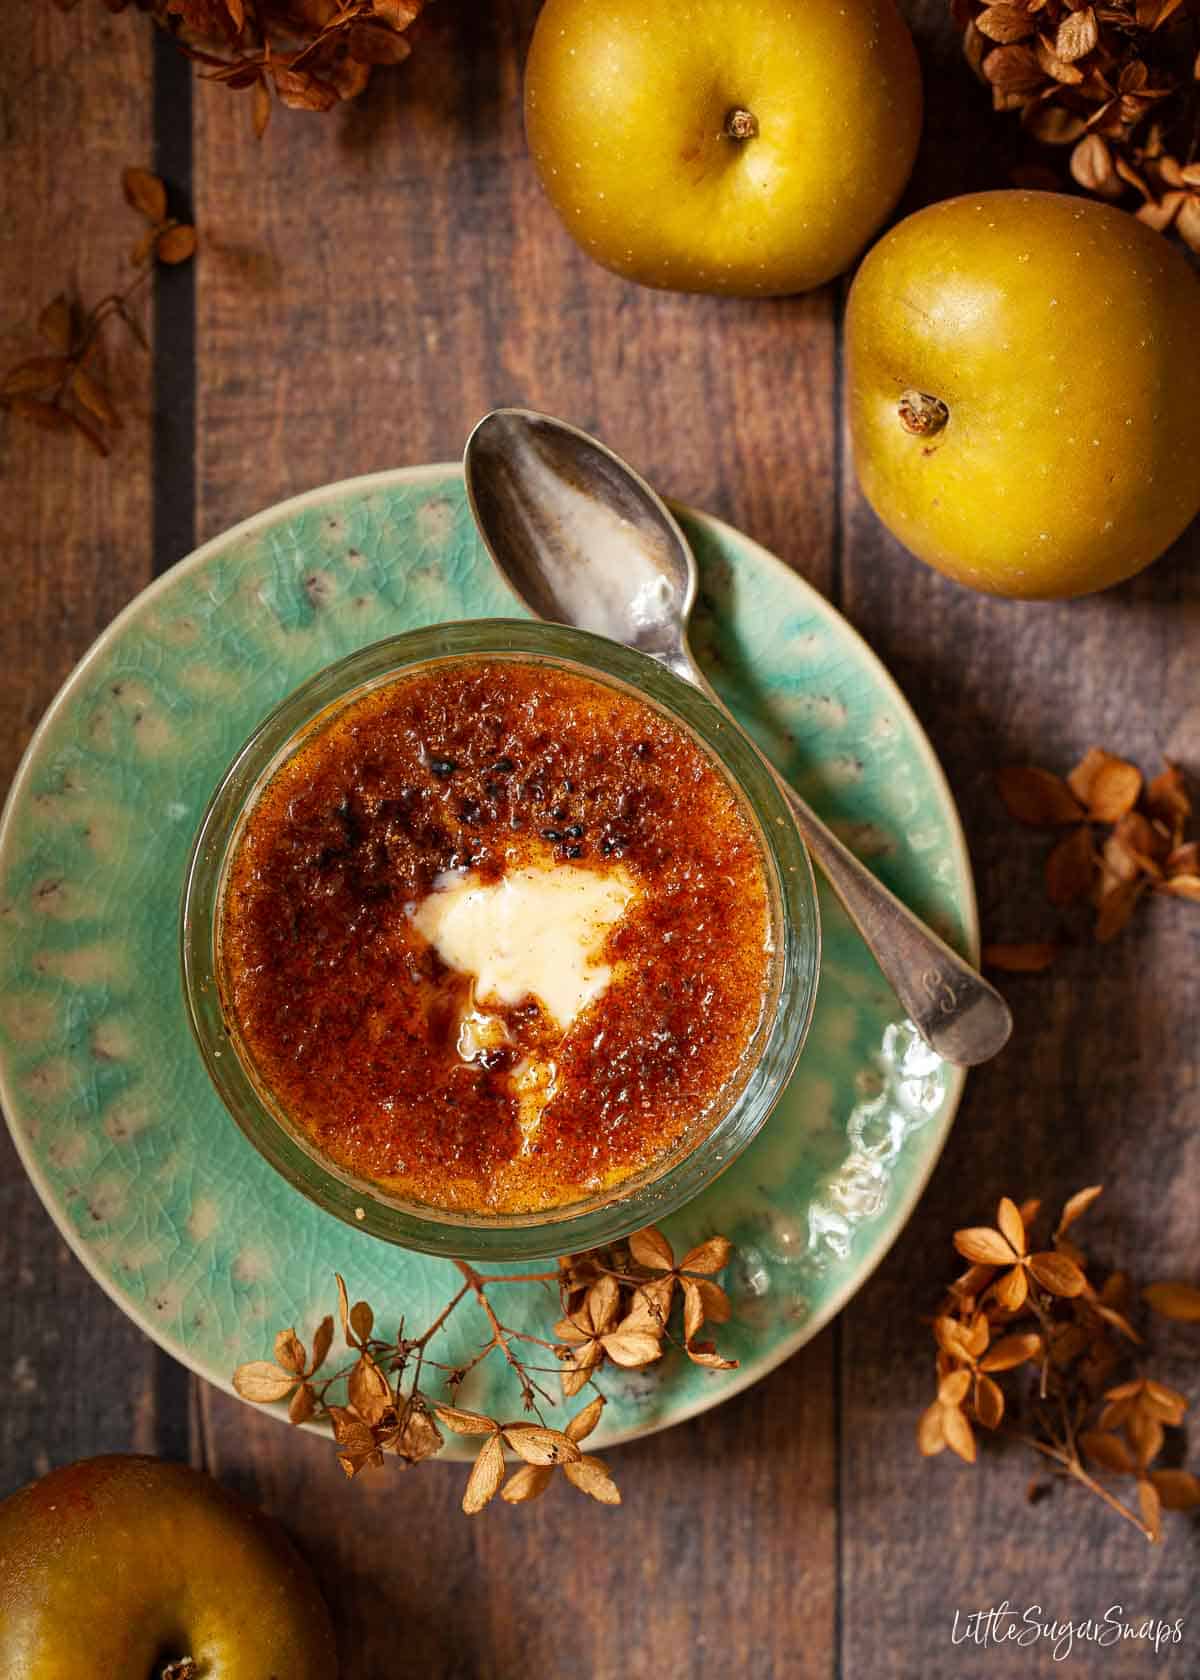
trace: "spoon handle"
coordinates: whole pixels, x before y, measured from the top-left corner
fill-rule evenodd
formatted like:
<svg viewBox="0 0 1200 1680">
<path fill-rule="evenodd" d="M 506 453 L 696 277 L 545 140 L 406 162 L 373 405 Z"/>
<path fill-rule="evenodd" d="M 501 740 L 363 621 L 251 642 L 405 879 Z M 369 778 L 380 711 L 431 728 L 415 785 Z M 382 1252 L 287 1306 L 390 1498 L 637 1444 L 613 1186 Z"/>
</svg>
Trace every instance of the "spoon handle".
<svg viewBox="0 0 1200 1680">
<path fill-rule="evenodd" d="M 988 1060 L 1002 1048 L 1013 1030 L 1010 1010 L 1000 994 L 907 908 L 829 829 L 799 795 L 780 779 L 811 855 L 854 924 L 920 1035 L 946 1061 L 967 1067 Z"/>
</svg>

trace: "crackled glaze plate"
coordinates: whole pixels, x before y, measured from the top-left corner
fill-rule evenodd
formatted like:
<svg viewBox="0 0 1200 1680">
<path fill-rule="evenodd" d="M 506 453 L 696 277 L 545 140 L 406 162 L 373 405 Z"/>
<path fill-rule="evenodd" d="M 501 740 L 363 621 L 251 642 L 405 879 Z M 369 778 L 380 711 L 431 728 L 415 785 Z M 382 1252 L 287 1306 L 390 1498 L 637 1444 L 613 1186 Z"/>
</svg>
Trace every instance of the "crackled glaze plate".
<svg viewBox="0 0 1200 1680">
<path fill-rule="evenodd" d="M 242 1136 L 212 1090 L 185 1022 L 177 949 L 178 900 L 190 844 L 211 790 L 242 741 L 278 700 L 321 666 L 381 637 L 442 620 L 517 614 L 476 539 L 457 467 L 395 471 L 324 488 L 267 511 L 206 545 L 141 594 L 102 636 L 62 689 L 31 744 L 0 823 L 0 1092 L 21 1160 L 66 1240 L 102 1287 L 159 1345 L 224 1389 L 237 1362 L 267 1354 L 274 1329 L 295 1324 L 303 1337 L 334 1304 L 333 1273 L 340 1270 L 390 1331 L 402 1312 L 412 1330 L 432 1320 L 457 1281 L 447 1262 L 396 1249 L 323 1214 L 277 1177 Z M 795 1077 L 759 1139 L 701 1198 L 666 1223 L 677 1252 L 716 1229 L 735 1240 L 734 1319 L 719 1339 L 741 1368 L 713 1374 L 672 1353 L 649 1371 L 605 1377 L 610 1402 L 598 1443 L 649 1433 L 712 1406 L 761 1377 L 815 1334 L 871 1272 L 903 1225 L 943 1146 L 963 1081 L 916 1038 L 867 952 L 830 895 L 823 892 L 824 960 L 812 1033 Z M 977 924 L 970 870 L 954 805 L 926 737 L 884 669 L 827 602 L 760 547 L 714 519 L 682 512 L 702 570 L 695 648 L 718 690 L 780 768 L 886 880 L 964 952 L 977 953 Z M 517 1398 L 502 1362 L 490 1359 L 470 1378 L 460 1403 L 512 1416 Z M 434 1355 L 451 1364 L 466 1359 L 482 1339 L 474 1307 L 463 1303 Z M 542 1332 L 553 1314 L 541 1290 L 505 1290 L 508 1320 Z"/>
</svg>

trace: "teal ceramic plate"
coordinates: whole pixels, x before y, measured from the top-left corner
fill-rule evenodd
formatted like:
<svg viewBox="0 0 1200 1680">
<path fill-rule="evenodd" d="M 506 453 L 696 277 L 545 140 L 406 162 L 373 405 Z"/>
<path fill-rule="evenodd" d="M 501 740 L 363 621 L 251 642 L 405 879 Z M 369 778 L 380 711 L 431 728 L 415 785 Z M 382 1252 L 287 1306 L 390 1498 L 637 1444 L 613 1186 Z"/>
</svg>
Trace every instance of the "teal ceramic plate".
<svg viewBox="0 0 1200 1680">
<path fill-rule="evenodd" d="M 210 1085 L 185 1023 L 177 950 L 178 898 L 191 841 L 213 786 L 250 730 L 289 691 L 321 666 L 383 636 L 441 620 L 516 613 L 475 538 L 457 468 L 438 466 L 383 474 L 324 488 L 264 513 L 206 545 L 139 596 L 103 635 L 60 692 L 29 748 L 0 825 L 0 1092 L 22 1161 L 65 1238 L 99 1283 L 144 1330 L 183 1363 L 224 1388 L 236 1363 L 268 1354 L 274 1329 L 294 1324 L 303 1337 L 332 1306 L 335 1270 L 390 1329 L 403 1312 L 410 1329 L 430 1323 L 456 1282 L 449 1263 L 396 1249 L 325 1216 L 273 1173 L 229 1119 Z M 736 1317 L 719 1338 L 740 1369 L 714 1374 L 672 1353 L 651 1370 L 606 1378 L 605 1440 L 635 1436 L 689 1417 L 755 1381 L 807 1341 L 852 1295 L 898 1234 L 942 1149 L 963 1081 L 914 1036 L 870 957 L 829 895 L 823 894 L 824 960 L 815 1018 L 799 1070 L 759 1139 L 726 1174 L 666 1226 L 677 1251 L 717 1229 L 737 1244 L 729 1279 Z M 703 576 L 696 650 L 725 699 L 778 765 L 904 898 L 973 956 L 978 928 L 969 866 L 953 802 L 924 733 L 879 662 L 823 598 L 753 542 L 705 516 L 683 513 Z M 501 1361 L 488 1360 L 470 1379 L 460 1403 L 514 1416 L 517 1398 Z M 465 1303 L 445 1330 L 436 1357 L 464 1362 L 482 1338 L 474 1308 Z M 542 1332 L 554 1315 L 543 1291 L 505 1291 L 509 1319 Z"/>
</svg>

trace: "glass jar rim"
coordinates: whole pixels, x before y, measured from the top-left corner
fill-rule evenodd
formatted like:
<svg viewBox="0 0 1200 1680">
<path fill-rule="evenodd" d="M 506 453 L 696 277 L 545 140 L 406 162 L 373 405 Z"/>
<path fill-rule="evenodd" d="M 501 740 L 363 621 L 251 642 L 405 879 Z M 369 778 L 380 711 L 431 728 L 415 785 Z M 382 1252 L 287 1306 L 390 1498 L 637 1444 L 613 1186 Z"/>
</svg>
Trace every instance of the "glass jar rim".
<svg viewBox="0 0 1200 1680">
<path fill-rule="evenodd" d="M 188 861 L 181 907 L 180 940 L 184 995 L 189 1022 L 208 1073 L 225 1106 L 254 1147 L 302 1194 L 351 1226 L 402 1246 L 470 1261 L 539 1259 L 611 1243 L 688 1202 L 739 1155 L 764 1124 L 797 1062 L 811 1021 L 820 963 L 820 920 L 810 860 L 776 777 L 741 730 L 712 700 L 647 655 L 587 632 L 531 620 L 480 619 L 438 624 L 371 644 L 321 669 L 290 693 L 255 729 L 226 770 L 205 811 Z M 399 1200 L 380 1187 L 344 1172 L 273 1108 L 245 1067 L 224 1014 L 220 992 L 217 926 L 224 873 L 246 814 L 279 766 L 318 723 L 366 690 L 445 660 L 491 658 L 556 663 L 634 693 L 686 728 L 740 794 L 759 841 L 771 899 L 775 946 L 774 1012 L 758 1035 L 756 1054 L 725 1110 L 703 1133 L 611 1190 L 558 1207 L 520 1214 L 465 1213 Z"/>
</svg>

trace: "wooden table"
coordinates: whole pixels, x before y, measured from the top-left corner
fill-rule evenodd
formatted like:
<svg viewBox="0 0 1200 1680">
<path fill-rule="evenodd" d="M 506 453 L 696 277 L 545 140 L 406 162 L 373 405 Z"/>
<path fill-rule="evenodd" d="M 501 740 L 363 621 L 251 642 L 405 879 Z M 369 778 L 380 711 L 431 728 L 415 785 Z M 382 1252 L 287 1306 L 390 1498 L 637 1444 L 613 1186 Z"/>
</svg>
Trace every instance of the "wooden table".
<svg viewBox="0 0 1200 1680">
<path fill-rule="evenodd" d="M 5 609 L 0 619 L 0 772 L 6 780 L 46 703 L 95 635 L 152 575 L 241 517 L 322 481 L 410 462 L 456 458 L 473 419 L 497 402 L 529 402 L 596 430 L 668 492 L 733 521 L 785 558 L 830 597 L 878 650 L 920 713 L 963 807 L 989 936 L 1022 939 L 1045 927 L 1037 844 L 1003 817 L 989 780 L 996 765 L 1029 759 L 1064 768 L 1095 741 L 1152 765 L 1163 750 L 1200 769 L 1200 527 L 1140 580 L 1078 604 L 1012 605 L 967 593 L 913 563 L 881 530 L 857 493 L 840 426 L 840 291 L 756 304 L 657 294 L 609 277 L 570 245 L 540 194 L 522 145 L 519 74 L 535 0 L 435 5 L 410 65 L 379 75 L 364 100 L 327 118 L 282 113 L 259 146 L 244 101 L 200 82 L 144 20 L 86 0 L 68 17 L 46 3 L 12 9 L 0 66 L 0 347 L 6 364 L 28 350 L 35 311 L 64 280 L 95 296 L 121 273 L 137 230 L 119 195 L 123 165 L 154 165 L 194 209 L 203 244 L 194 268 L 163 276 L 153 305 L 153 358 L 121 345 L 108 364 L 130 414 L 111 461 L 60 439 L 0 423 Z M 1006 1601 L 1063 1619 L 1125 1611 L 1188 1621 L 1183 1646 L 1081 1651 L 1069 1672 L 1109 1677 L 1200 1674 L 1195 1521 L 1175 1517 L 1159 1550 L 1070 1488 L 1030 1509 L 1025 1465 L 1000 1450 L 975 1469 L 917 1458 L 914 1423 L 931 1390 L 931 1360 L 921 1323 L 946 1275 L 949 1232 L 989 1217 L 998 1192 L 1059 1197 L 1092 1180 L 1111 1186 L 1091 1223 L 1099 1256 L 1137 1256 L 1142 1275 L 1198 1276 L 1197 973 L 1200 919 L 1193 909 L 1158 901 L 1109 949 L 1075 948 L 1050 975 L 1012 981 L 1015 1043 L 972 1081 L 949 1147 L 909 1229 L 842 1317 L 767 1381 L 712 1414 L 616 1454 L 626 1505 L 613 1515 L 559 1489 L 535 1507 L 461 1518 L 459 1468 L 380 1474 L 346 1487 L 330 1452 L 192 1378 L 124 1319 L 67 1252 L 5 1142 L 0 1143 L 0 1346 L 10 1350 L 0 1425 L 0 1494 L 72 1456 L 132 1448 L 192 1460 L 279 1514 L 317 1567 L 336 1614 L 349 1680 L 405 1674 L 473 1680 L 844 1676 L 857 1680 L 1058 1674 L 1048 1652 L 952 1645 L 952 1615 Z M 912 201 L 1004 182 L 1013 127 L 995 121 L 962 67 L 939 0 L 917 0 L 932 114 Z M 1178 1332 L 1176 1376 L 1195 1387 L 1195 1335 Z"/>
</svg>

